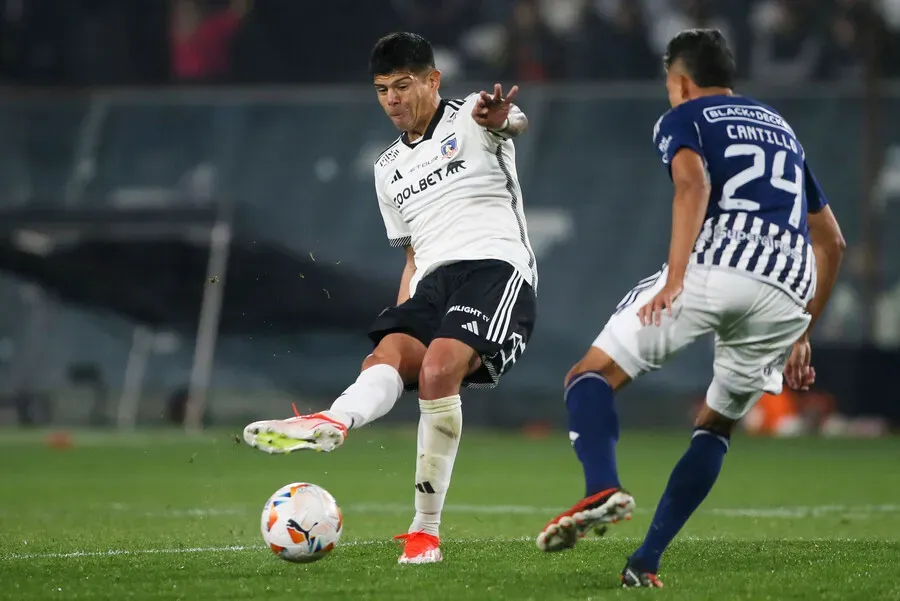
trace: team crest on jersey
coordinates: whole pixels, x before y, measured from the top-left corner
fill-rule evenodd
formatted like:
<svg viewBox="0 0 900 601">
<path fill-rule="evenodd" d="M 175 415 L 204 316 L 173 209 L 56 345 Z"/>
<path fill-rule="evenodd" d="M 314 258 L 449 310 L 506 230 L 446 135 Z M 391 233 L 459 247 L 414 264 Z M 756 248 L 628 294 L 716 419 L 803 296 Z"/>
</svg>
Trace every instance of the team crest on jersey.
<svg viewBox="0 0 900 601">
<path fill-rule="evenodd" d="M 441 152 L 444 158 L 450 159 L 456 155 L 458 151 L 458 144 L 457 139 L 454 135 L 453 137 L 445 141 L 441 146 Z"/>
</svg>

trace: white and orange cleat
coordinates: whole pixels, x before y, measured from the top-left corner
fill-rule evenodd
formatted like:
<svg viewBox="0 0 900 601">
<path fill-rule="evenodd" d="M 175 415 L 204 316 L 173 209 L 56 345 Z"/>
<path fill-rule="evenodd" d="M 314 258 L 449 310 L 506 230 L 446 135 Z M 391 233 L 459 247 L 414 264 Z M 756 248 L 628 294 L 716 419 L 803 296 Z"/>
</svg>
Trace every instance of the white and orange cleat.
<svg viewBox="0 0 900 601">
<path fill-rule="evenodd" d="M 404 540 L 404 545 L 403 552 L 398 560 L 398 564 L 415 564 L 434 563 L 441 562 L 443 558 L 439 547 L 440 543 L 439 537 L 421 531 L 398 535 L 393 538 L 396 540 Z"/>
<path fill-rule="evenodd" d="M 295 417 L 282 420 L 267 420 L 251 423 L 244 428 L 243 436 L 246 443 L 250 446 L 271 454 L 284 454 L 299 450 L 312 450 L 324 452 L 331 452 L 343 443 L 347 435 L 347 427 L 324 412 L 301 416 L 294 406 Z"/>
<path fill-rule="evenodd" d="M 593 528 L 601 536 L 608 528 L 607 524 L 615 523 L 621 520 L 630 520 L 635 506 L 634 497 L 622 488 L 614 488 L 602 491 L 586 498 L 548 522 L 537 538 L 536 543 L 539 549 L 546 552 L 554 552 L 571 548 Z"/>
</svg>

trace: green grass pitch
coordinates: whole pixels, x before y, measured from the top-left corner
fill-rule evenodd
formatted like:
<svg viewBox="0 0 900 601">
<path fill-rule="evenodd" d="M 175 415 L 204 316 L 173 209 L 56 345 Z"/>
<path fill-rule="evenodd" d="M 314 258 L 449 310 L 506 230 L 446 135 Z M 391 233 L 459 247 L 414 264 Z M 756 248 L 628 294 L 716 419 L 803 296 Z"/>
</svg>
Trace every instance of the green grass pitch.
<svg viewBox="0 0 900 601">
<path fill-rule="evenodd" d="M 581 497 L 581 471 L 563 431 L 543 441 L 477 431 L 465 431 L 442 526 L 443 564 L 399 567 L 393 535 L 405 531 L 412 516 L 415 435 L 412 430 L 369 428 L 353 432 L 344 447 L 331 454 L 302 453 L 271 457 L 236 442 L 233 432 L 220 431 L 192 438 L 165 432 L 126 435 L 76 433 L 71 449 L 50 449 L 39 432 L 0 432 L 0 600 L 298 600 L 576 600 L 626 598 L 745 600 L 785 599 L 900 600 L 900 440 L 773 440 L 736 437 L 716 488 L 665 556 L 660 574 L 667 588 L 651 591 L 618 589 L 618 572 L 643 535 L 670 470 L 687 444 L 689 434 L 623 433 L 619 454 L 623 482 L 637 498 L 638 510 L 631 522 L 614 526 L 606 538 L 585 539 L 574 551 L 540 554 L 533 541 L 545 521 Z M 276 558 L 262 543 L 258 521 L 265 499 L 278 488 L 293 481 L 311 481 L 331 490 L 344 510 L 345 530 L 340 546 L 325 560 L 309 565 L 293 565 Z"/>
</svg>

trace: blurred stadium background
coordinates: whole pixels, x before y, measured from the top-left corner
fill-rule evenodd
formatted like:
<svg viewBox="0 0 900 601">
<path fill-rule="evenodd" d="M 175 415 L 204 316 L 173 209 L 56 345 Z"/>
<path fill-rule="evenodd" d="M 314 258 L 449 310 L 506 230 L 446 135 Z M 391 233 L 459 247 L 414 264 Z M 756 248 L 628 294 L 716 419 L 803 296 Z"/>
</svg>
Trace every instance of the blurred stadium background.
<svg viewBox="0 0 900 601">
<path fill-rule="evenodd" d="M 765 399 L 746 425 L 766 433 L 820 432 L 874 437 L 900 427 L 900 396 L 892 378 L 900 361 L 900 144 L 900 0 L 332 0 L 314 3 L 283 0 L 1 0 L 0 13 L 0 425 L 126 428 L 168 425 L 240 425 L 251 419 L 285 415 L 294 400 L 300 409 L 322 407 L 352 380 L 369 348 L 364 331 L 376 314 L 394 299 L 403 256 L 387 245 L 373 192 L 371 160 L 396 137 L 366 81 L 367 52 L 380 34 L 402 29 L 420 32 L 436 45 L 446 96 L 462 95 L 498 82 L 521 85 L 520 103 L 531 118 L 531 131 L 517 143 L 526 210 L 541 275 L 538 324 L 527 354 L 497 390 L 466 395 L 466 424 L 539 431 L 562 424 L 561 381 L 626 290 L 666 259 L 671 189 L 651 146 L 651 128 L 667 105 L 659 58 L 669 37 L 685 27 L 716 26 L 729 35 L 741 68 L 743 91 L 775 106 L 794 126 L 843 226 L 849 246 L 839 284 L 815 337 L 816 392 Z M 674 428 L 686 425 L 710 378 L 711 347 L 699 345 L 622 395 L 623 422 L 629 427 Z M 401 402 L 388 421 L 415 420 L 416 403 Z"/>
</svg>

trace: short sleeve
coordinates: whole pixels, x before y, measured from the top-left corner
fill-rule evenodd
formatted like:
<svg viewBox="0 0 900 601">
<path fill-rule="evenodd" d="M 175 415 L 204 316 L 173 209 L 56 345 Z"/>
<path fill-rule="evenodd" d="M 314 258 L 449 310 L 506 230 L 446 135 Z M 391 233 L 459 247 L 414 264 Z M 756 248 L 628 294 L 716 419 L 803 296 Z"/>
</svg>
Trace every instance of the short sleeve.
<svg viewBox="0 0 900 601">
<path fill-rule="evenodd" d="M 672 160 L 680 149 L 687 148 L 702 156 L 702 145 L 697 124 L 684 111 L 672 110 L 661 117 L 657 122 L 654 128 L 653 135 L 654 144 L 660 156 L 663 165 L 670 166 Z"/>
<path fill-rule="evenodd" d="M 810 167 L 804 159 L 804 173 L 807 204 L 807 209 L 808 213 L 819 213 L 828 203 L 827 199 L 821 188 Z"/>
<path fill-rule="evenodd" d="M 378 198 L 378 202 L 389 242 L 392 247 L 405 247 L 411 245 L 411 233 L 407 225 L 398 209 L 386 199 L 376 185 L 376 191 Z"/>
</svg>

